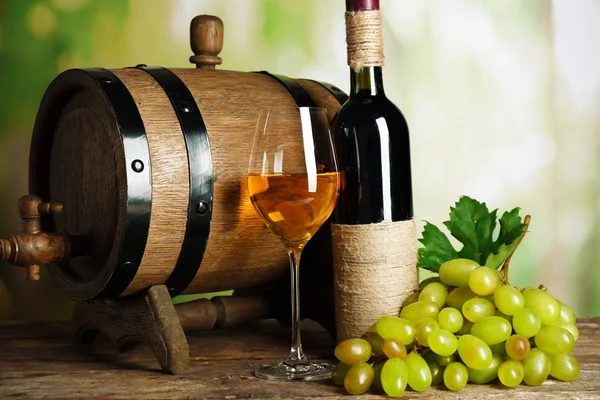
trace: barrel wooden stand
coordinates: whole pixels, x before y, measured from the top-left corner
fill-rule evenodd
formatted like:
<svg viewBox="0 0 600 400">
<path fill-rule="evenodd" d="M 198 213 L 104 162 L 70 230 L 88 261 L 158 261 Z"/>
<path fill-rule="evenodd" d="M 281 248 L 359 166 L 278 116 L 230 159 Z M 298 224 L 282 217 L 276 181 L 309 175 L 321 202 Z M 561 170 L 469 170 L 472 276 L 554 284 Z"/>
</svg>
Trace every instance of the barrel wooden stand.
<svg viewBox="0 0 600 400">
<path fill-rule="evenodd" d="M 155 285 L 133 297 L 112 299 L 96 299 L 78 302 L 73 313 L 72 322 L 75 337 L 80 343 L 92 345 L 99 333 L 103 334 L 115 344 L 119 352 L 127 352 L 139 344 L 147 345 L 153 352 L 163 371 L 170 374 L 186 373 L 190 360 L 189 347 L 185 331 L 209 330 L 234 327 L 250 321 L 269 318 L 279 318 L 281 325 L 286 325 L 287 315 L 275 306 L 282 294 L 283 288 L 279 285 L 252 290 L 254 292 L 236 293 L 231 296 L 218 296 L 211 299 L 201 299 L 174 305 L 166 285 Z M 332 316 L 326 317 L 333 321 Z"/>
<path fill-rule="evenodd" d="M 174 374 L 186 372 L 189 366 L 189 348 L 187 340 L 166 286 L 159 285 L 152 287 L 138 297 L 132 299 L 104 300 L 89 302 L 79 302 L 74 311 L 72 319 L 75 330 L 75 335 L 79 342 L 91 344 L 99 332 L 109 337 L 117 346 L 120 352 L 126 351 L 139 342 L 148 345 L 152 350 L 164 372 Z"/>
<path fill-rule="evenodd" d="M 230 328 L 249 322 L 262 319 L 277 319 L 280 326 L 291 327 L 291 318 L 289 304 L 286 300 L 291 297 L 288 274 L 278 282 L 269 286 L 242 291 L 237 291 L 231 296 L 214 297 L 210 300 L 202 299 L 174 305 L 166 285 L 157 285 L 132 298 L 120 298 L 114 299 L 82 301 L 77 304 L 72 317 L 72 323 L 76 339 L 83 344 L 92 345 L 98 334 L 102 333 L 117 345 L 118 352 L 126 352 L 138 344 L 147 345 L 153 352 L 164 373 L 179 374 L 187 371 L 190 363 L 189 347 L 185 331 L 191 331 Z M 331 338 L 336 338 L 333 291 L 324 287 L 327 282 L 331 282 L 331 270 L 323 268 L 301 268 L 301 282 L 311 282 L 301 294 L 301 310 L 303 319 L 311 319 L 320 324 L 329 334 Z M 305 261 L 309 263 L 316 262 L 310 255 Z M 329 231 L 325 230 L 317 235 L 327 235 Z"/>
</svg>

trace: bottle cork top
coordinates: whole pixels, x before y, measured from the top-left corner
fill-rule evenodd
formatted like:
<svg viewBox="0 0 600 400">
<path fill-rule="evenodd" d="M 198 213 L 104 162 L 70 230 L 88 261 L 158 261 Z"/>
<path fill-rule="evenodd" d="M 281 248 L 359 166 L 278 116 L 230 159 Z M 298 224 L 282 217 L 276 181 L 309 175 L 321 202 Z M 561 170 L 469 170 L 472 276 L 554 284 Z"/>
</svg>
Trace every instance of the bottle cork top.
<svg viewBox="0 0 600 400">
<path fill-rule="evenodd" d="M 356 12 L 361 11 L 366 11 L 379 10 L 379 0 L 346 0 L 346 10 L 350 12 L 352 11 Z"/>
</svg>

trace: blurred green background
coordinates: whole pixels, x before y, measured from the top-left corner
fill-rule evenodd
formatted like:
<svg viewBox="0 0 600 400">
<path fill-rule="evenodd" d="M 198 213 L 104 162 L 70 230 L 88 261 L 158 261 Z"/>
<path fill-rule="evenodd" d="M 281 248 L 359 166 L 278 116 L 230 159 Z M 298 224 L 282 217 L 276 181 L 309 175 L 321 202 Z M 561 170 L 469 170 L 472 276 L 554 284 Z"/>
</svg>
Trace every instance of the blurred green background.
<svg viewBox="0 0 600 400">
<path fill-rule="evenodd" d="M 386 62 L 384 73 L 388 96 L 403 110 L 411 127 L 415 211 L 417 218 L 438 224 L 447 219 L 450 205 L 464 193 L 503 211 L 518 206 L 532 216 L 531 230 L 511 263 L 511 283 L 520 286 L 546 284 L 551 293 L 571 306 L 580 315 L 600 315 L 600 87 L 600 3 L 594 0 L 382 0 Z M 348 70 L 345 59 L 344 0 L 0 0 L 0 233 L 2 237 L 22 230 L 15 203 L 27 191 L 29 143 L 38 105 L 49 82 L 63 70 L 75 67 L 119 68 L 141 63 L 174 67 L 189 67 L 189 22 L 196 14 L 212 14 L 221 17 L 225 23 L 224 70 L 266 70 L 295 77 L 305 77 L 331 82 L 348 92 Z M 23 282 L 23 270 L 5 264 L 0 267 L 0 319 L 63 319 L 69 317 L 73 303 L 59 293 L 45 273 L 41 282 Z"/>
</svg>

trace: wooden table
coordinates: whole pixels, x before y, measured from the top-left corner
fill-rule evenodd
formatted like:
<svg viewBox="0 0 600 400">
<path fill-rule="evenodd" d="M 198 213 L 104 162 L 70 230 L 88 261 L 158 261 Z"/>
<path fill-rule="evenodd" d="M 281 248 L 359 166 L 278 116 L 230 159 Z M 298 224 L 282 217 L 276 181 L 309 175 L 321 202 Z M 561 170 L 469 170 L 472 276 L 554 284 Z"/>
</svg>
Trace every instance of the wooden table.
<svg viewBox="0 0 600 400">
<path fill-rule="evenodd" d="M 272 321 L 264 321 L 236 330 L 193 333 L 188 335 L 191 351 L 192 365 L 188 373 L 174 376 L 162 373 L 149 350 L 140 347 L 127 354 L 117 354 L 109 344 L 100 340 L 94 348 L 77 344 L 72 340 L 69 323 L 0 322 L 0 399 L 95 399 L 188 399 L 211 398 L 231 399 L 244 398 L 311 398 L 350 399 L 343 389 L 328 382 L 294 383 L 283 383 L 258 380 L 252 374 L 252 365 L 281 359 L 287 353 L 290 339 L 289 331 L 282 329 Z M 459 399 L 600 399 L 600 318 L 579 320 L 578 325 L 582 335 L 573 352 L 581 364 L 581 374 L 577 382 L 567 383 L 550 380 L 539 387 L 520 386 L 516 389 L 507 389 L 498 385 L 469 385 L 458 394 L 434 387 L 420 394 L 408 390 L 402 398 Z M 326 359 L 332 356 L 333 341 L 322 329 L 309 321 L 304 321 L 304 348 L 313 359 Z M 361 398 L 385 398 L 372 393 Z"/>
</svg>

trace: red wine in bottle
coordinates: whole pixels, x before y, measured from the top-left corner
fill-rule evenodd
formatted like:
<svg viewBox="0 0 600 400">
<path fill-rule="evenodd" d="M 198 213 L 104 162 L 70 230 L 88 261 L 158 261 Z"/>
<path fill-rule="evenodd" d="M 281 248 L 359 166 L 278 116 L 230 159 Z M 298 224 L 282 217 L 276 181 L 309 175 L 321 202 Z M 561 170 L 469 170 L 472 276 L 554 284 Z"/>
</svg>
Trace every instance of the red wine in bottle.
<svg viewBox="0 0 600 400">
<path fill-rule="evenodd" d="M 331 125 L 342 178 L 342 186 L 336 207 L 332 216 L 332 234 L 338 339 L 359 337 L 382 315 L 397 315 L 403 300 L 418 285 L 416 237 L 413 215 L 409 131 L 407 123 L 402 113 L 385 95 L 382 75 L 383 47 L 379 0 L 346 0 L 346 33 L 350 79 L 350 97 L 337 113 Z"/>
<path fill-rule="evenodd" d="M 340 166 L 344 176 L 344 182 L 333 217 L 333 222 L 340 224 L 363 224 L 409 220 L 413 217 L 409 131 L 406 121 L 402 113 L 385 95 L 381 65 L 368 65 L 356 70 L 350 67 L 350 97 L 337 113 L 332 126 Z M 378 0 L 362 1 L 347 0 L 347 12 L 352 12 L 378 9 Z"/>
</svg>

